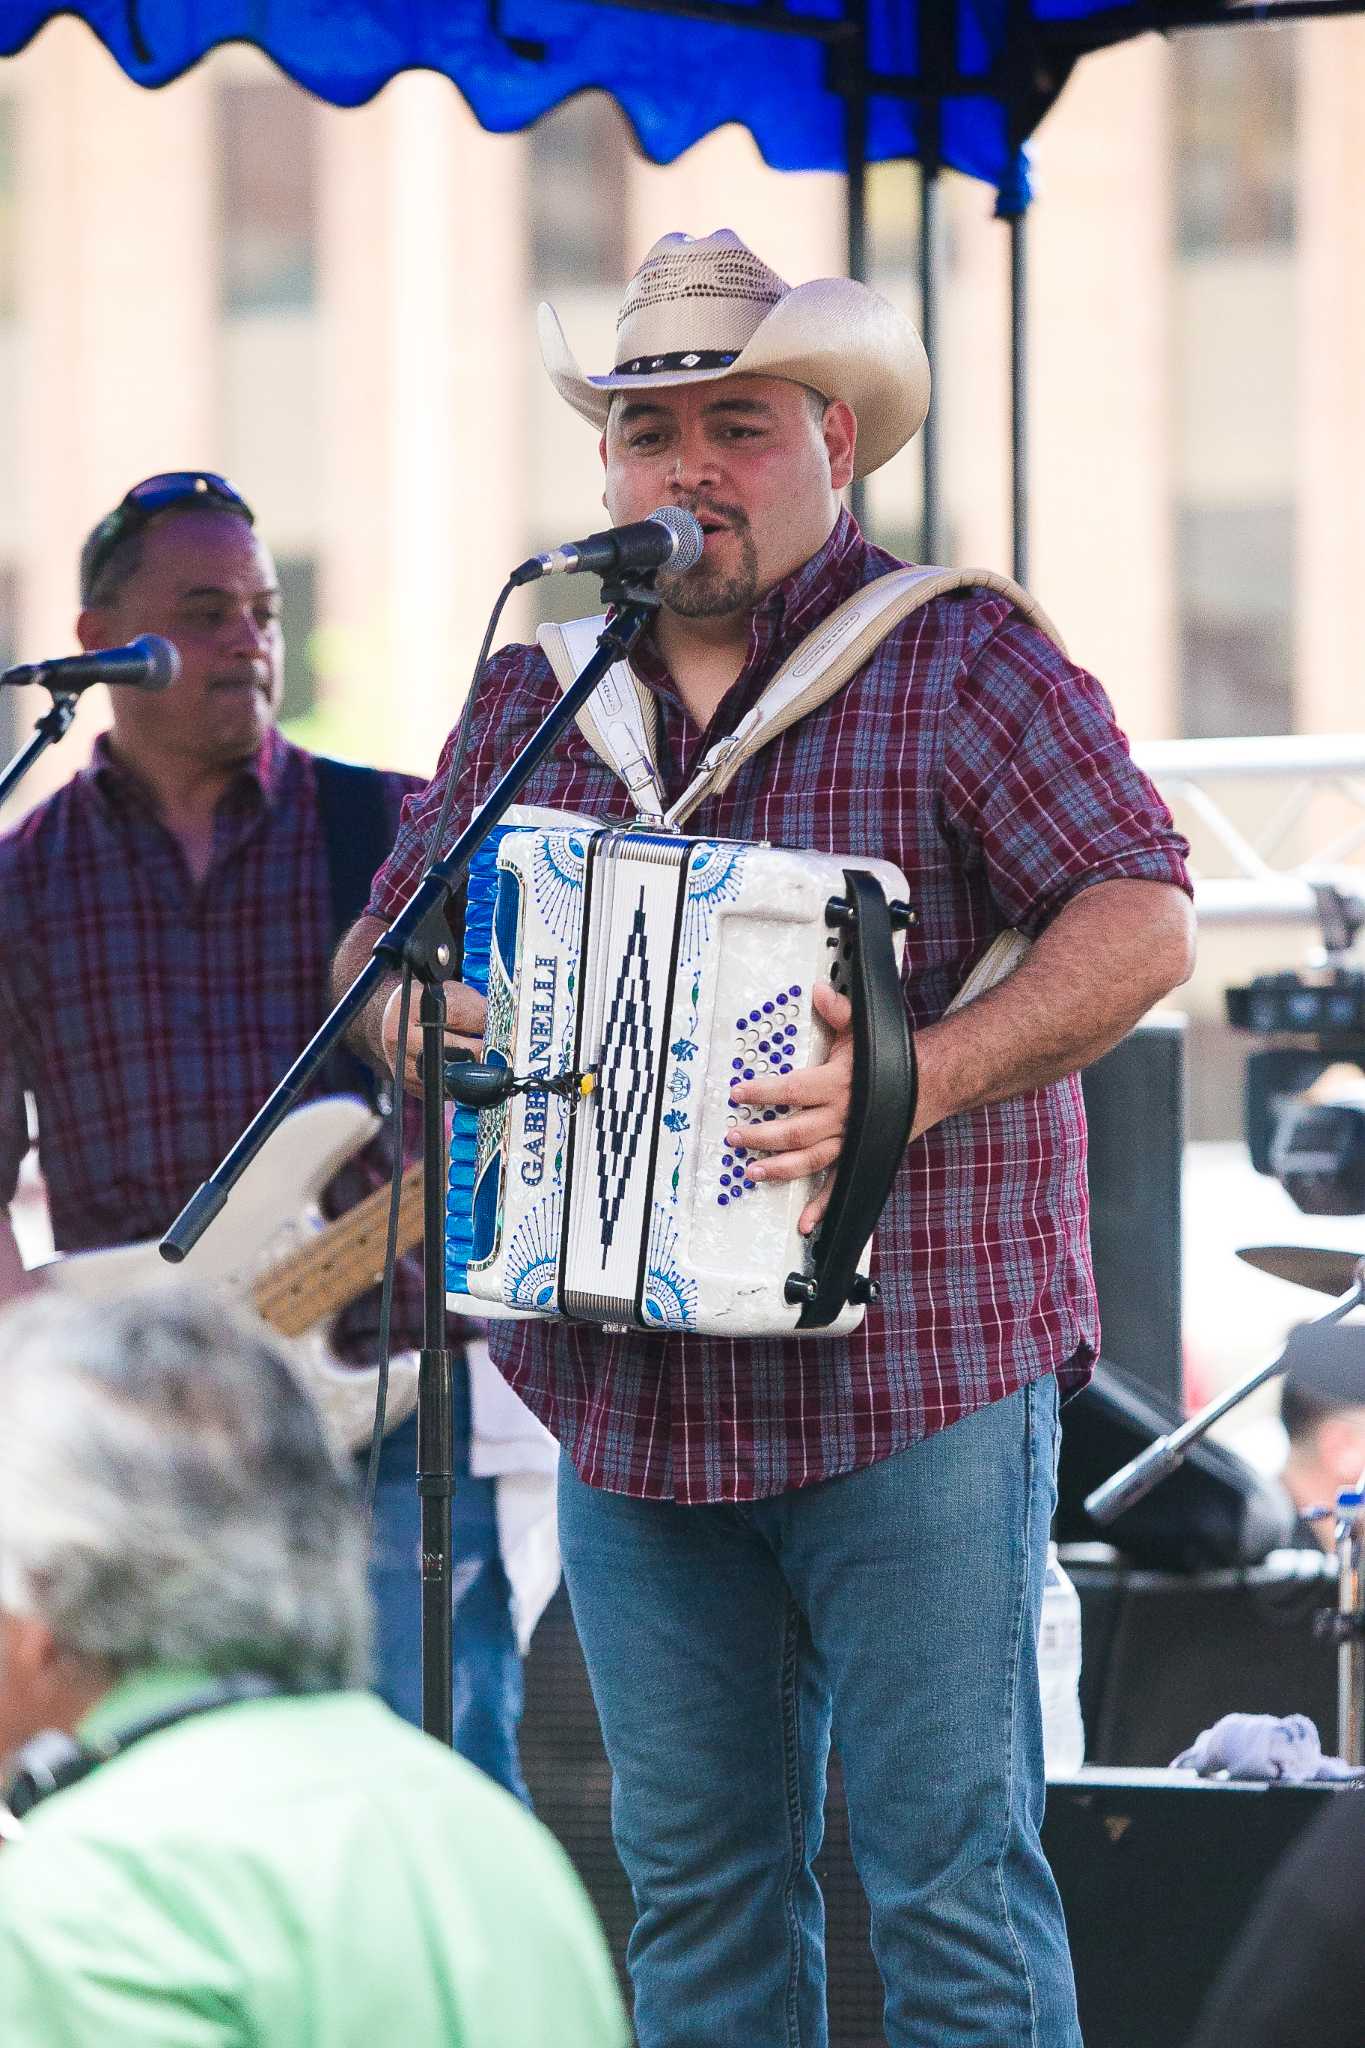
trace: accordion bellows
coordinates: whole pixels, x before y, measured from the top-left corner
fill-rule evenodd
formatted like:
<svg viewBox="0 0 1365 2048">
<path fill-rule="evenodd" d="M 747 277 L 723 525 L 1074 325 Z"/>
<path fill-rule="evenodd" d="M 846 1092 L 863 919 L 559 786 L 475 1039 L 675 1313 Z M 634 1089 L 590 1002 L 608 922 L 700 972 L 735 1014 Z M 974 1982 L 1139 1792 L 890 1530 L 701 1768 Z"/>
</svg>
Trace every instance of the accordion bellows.
<svg viewBox="0 0 1365 2048">
<path fill-rule="evenodd" d="M 484 1065 L 512 1070 L 518 1090 L 488 1109 L 456 1109 L 451 1145 L 446 1278 L 452 1305 L 476 1315 L 558 1317 L 657 1331 L 750 1336 L 794 1333 L 801 1319 L 798 1276 L 810 1271 L 812 1246 L 796 1229 L 814 1181 L 752 1183 L 746 1149 L 729 1131 L 785 1111 L 731 1106 L 730 1089 L 739 1078 L 797 1070 L 825 1057 L 830 1034 L 811 1004 L 818 979 L 845 987 L 855 936 L 829 916 L 851 866 L 871 875 L 888 901 L 905 895 L 904 877 L 890 864 L 580 822 L 507 824 L 492 835 L 470 866 L 462 979 L 487 993 Z M 812 1335 L 852 1329 L 865 1311 L 855 1299 Z M 887 967 L 899 1006 L 898 963 L 904 940 L 887 936 Z"/>
</svg>

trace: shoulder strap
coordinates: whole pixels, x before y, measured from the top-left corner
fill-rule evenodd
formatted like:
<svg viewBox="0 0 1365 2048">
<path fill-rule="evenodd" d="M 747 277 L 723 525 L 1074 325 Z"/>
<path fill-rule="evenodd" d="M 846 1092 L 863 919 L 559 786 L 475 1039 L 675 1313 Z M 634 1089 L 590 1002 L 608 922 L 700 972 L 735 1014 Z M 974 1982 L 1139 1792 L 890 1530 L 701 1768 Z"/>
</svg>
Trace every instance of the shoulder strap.
<svg viewBox="0 0 1365 2048">
<path fill-rule="evenodd" d="M 723 792 L 745 761 L 783 731 L 838 692 L 889 633 L 913 611 L 946 594 L 980 588 L 1002 595 L 1060 648 L 1060 634 L 1040 606 L 1014 581 L 994 571 L 920 566 L 894 571 L 869 583 L 829 614 L 789 657 L 733 732 L 711 748 L 688 787 L 673 805 L 666 808 L 654 765 L 658 713 L 652 695 L 624 662 L 614 665 L 577 722 L 602 761 L 625 783 L 642 815 L 678 826 L 708 794 Z M 563 691 L 567 689 L 590 652 L 604 621 L 601 616 L 540 628 L 537 636 Z"/>
<path fill-rule="evenodd" d="M 619 661 L 608 670 L 575 722 L 605 765 L 625 783 L 642 817 L 655 821 L 662 818 L 665 805 L 655 766 L 658 726 L 658 708 L 652 693 L 635 676 L 628 663 Z M 602 614 L 562 623 L 546 623 L 537 628 L 537 640 L 550 663 L 562 693 L 566 692 L 592 653 L 607 616 Z"/>
<path fill-rule="evenodd" d="M 395 828 L 383 774 L 375 769 L 323 756 L 314 756 L 319 819 L 324 841 L 333 941 L 339 939 L 365 908 L 373 878 L 392 848 Z"/>
<path fill-rule="evenodd" d="M 371 768 L 319 755 L 313 756 L 318 814 L 323 838 L 328 884 L 331 944 L 335 944 L 365 908 L 373 878 L 392 848 L 396 829 L 383 773 Z M 330 1086 L 374 1105 L 380 1096 L 375 1074 L 359 1057 L 344 1049 L 337 1049 L 324 1071 Z"/>
<path fill-rule="evenodd" d="M 920 566 L 893 571 L 866 585 L 828 615 L 786 661 L 736 728 L 708 752 L 690 786 L 665 815 L 669 824 L 679 825 L 706 796 L 723 791 L 748 759 L 787 728 L 838 693 L 895 627 L 914 611 L 945 594 L 979 588 L 1002 594 L 1060 648 L 1061 638 L 1041 608 L 1020 586 L 998 572 Z"/>
</svg>

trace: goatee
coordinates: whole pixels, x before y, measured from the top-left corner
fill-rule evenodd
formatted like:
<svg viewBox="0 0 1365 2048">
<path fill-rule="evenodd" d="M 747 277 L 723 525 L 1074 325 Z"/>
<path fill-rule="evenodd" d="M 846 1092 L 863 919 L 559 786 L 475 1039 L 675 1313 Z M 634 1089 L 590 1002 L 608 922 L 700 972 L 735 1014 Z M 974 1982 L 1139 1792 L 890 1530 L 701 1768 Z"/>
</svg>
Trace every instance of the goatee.
<svg viewBox="0 0 1365 2048">
<path fill-rule="evenodd" d="M 759 571 L 757 551 L 748 521 L 737 507 L 713 507 L 716 516 L 725 518 L 739 546 L 740 566 L 728 575 L 709 565 L 704 556 L 701 562 L 675 579 L 664 574 L 659 577 L 660 596 L 668 609 L 685 618 L 711 618 L 752 610 L 759 596 Z"/>
</svg>

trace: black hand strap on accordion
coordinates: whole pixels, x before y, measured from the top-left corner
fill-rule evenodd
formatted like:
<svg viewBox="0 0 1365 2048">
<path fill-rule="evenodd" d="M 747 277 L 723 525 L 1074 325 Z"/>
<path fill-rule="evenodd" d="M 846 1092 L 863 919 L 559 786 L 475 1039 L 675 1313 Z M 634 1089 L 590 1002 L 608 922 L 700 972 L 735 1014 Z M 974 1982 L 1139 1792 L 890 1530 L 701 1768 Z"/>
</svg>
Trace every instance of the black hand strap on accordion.
<svg viewBox="0 0 1365 2048">
<path fill-rule="evenodd" d="M 854 941 L 847 965 L 852 1008 L 853 1068 L 846 1141 L 840 1153 L 826 1212 L 813 1244 L 811 1275 L 791 1274 L 786 1283 L 787 1301 L 803 1303 L 797 1328 L 818 1329 L 832 1323 L 848 1302 L 875 1302 L 877 1286 L 858 1274 L 858 1263 L 881 1215 L 909 1140 L 917 1101 L 917 1061 L 893 942 L 893 914 L 875 877 L 863 870 L 845 869 L 845 900 L 830 906 L 827 916 L 848 928 Z"/>
</svg>

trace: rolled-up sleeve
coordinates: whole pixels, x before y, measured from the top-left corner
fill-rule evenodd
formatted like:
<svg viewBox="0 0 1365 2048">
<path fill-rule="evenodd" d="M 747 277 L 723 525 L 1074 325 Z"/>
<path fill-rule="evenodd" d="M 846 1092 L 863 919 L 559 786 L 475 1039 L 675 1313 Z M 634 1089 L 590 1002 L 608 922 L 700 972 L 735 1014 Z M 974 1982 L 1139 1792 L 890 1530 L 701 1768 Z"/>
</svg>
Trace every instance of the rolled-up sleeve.
<svg viewBox="0 0 1365 2048">
<path fill-rule="evenodd" d="M 968 860 L 982 862 L 994 901 L 1009 925 L 1035 936 L 1072 896 L 1095 883 L 1125 878 L 1165 882 L 1193 894 L 1185 862 L 1189 849 L 1158 792 L 1133 761 L 1106 694 L 1094 677 L 1068 661 L 1037 629 L 1015 613 L 965 662 L 945 741 L 945 826 Z"/>
</svg>

